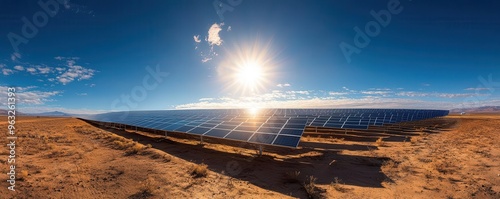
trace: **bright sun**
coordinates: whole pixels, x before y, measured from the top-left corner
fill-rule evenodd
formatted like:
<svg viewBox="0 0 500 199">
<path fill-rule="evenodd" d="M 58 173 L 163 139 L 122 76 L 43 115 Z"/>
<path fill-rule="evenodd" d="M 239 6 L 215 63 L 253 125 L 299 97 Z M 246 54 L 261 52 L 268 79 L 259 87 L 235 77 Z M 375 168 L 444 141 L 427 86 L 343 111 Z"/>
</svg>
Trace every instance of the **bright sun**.
<svg viewBox="0 0 500 199">
<path fill-rule="evenodd" d="M 252 91 L 256 89 L 262 82 L 264 75 L 260 64 L 257 63 L 252 61 L 253 62 L 248 62 L 241 65 L 236 72 L 236 79 L 240 85 L 241 86 Z"/>
<path fill-rule="evenodd" d="M 228 48 L 226 58 L 218 65 L 217 70 L 222 80 L 225 84 L 224 91 L 234 96 L 239 96 L 250 102 L 261 99 L 252 99 L 252 96 L 255 96 L 269 89 L 269 86 L 274 84 L 273 80 L 278 64 L 275 59 L 278 54 L 270 50 L 270 42 L 264 43 L 256 41 L 253 43 L 235 43 L 232 48 Z"/>
</svg>

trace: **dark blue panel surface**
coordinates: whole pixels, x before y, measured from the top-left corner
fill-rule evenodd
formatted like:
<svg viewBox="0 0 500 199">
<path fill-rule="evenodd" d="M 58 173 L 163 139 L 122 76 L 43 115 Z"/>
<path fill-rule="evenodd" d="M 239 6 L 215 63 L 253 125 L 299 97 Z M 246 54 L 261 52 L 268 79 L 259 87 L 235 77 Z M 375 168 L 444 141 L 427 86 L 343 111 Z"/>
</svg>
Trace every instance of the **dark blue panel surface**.
<svg viewBox="0 0 500 199">
<path fill-rule="evenodd" d="M 251 138 L 249 141 L 251 142 L 265 144 L 272 144 L 273 140 L 275 139 L 276 135 L 272 134 L 267 134 L 255 133 Z"/>
<path fill-rule="evenodd" d="M 121 124 L 125 124 L 131 126 L 170 131 L 185 132 L 192 134 L 202 135 L 206 133 L 210 136 L 245 141 L 251 138 L 251 142 L 281 146 L 293 147 L 297 146 L 305 126 L 320 127 L 354 129 L 364 129 L 374 125 L 379 126 L 401 122 L 420 120 L 436 117 L 446 116 L 449 112 L 445 110 L 424 110 L 402 109 L 260 109 L 257 114 L 249 114 L 248 110 L 240 109 L 213 109 L 209 110 L 178 110 L 156 111 L 139 111 L 115 112 L 85 116 L 81 118 L 88 120 Z M 268 139 L 259 139 L 262 138 L 269 138 L 274 136 L 274 143 L 269 143 Z M 252 136 L 252 134 L 258 132 L 257 136 Z M 298 135 L 296 136 L 286 136 L 288 135 Z"/>
<path fill-rule="evenodd" d="M 210 136 L 223 138 L 224 137 L 231 131 L 229 130 L 217 129 L 213 129 L 204 134 L 205 135 Z"/>
<path fill-rule="evenodd" d="M 225 138 L 230 139 L 238 140 L 242 141 L 246 141 L 254 134 L 250 132 L 236 131 L 230 131 L 232 132 L 225 137 Z"/>
<path fill-rule="evenodd" d="M 296 147 L 299 141 L 300 141 L 300 137 L 290 136 L 283 135 L 279 135 L 274 142 L 273 145 L 279 145 L 292 147 Z"/>
</svg>

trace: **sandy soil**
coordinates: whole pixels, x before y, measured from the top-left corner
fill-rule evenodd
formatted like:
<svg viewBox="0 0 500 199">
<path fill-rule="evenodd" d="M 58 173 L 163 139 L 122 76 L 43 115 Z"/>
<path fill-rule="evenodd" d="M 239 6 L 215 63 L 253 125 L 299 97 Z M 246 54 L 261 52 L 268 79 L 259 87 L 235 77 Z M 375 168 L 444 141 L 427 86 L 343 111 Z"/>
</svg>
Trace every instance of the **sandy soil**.
<svg viewBox="0 0 500 199">
<path fill-rule="evenodd" d="M 167 140 L 153 132 L 138 132 L 89 124 L 75 118 L 45 118 L 23 117 L 16 119 L 17 138 L 16 142 L 17 168 L 16 192 L 8 191 L 7 174 L 0 175 L 0 198 L 302 198 L 500 198 L 500 115 L 457 116 L 384 127 L 375 127 L 365 131 L 309 129 L 304 136 L 298 149 L 266 147 L 262 156 L 257 156 L 257 146 L 205 138 L 202 145 L 198 138 L 169 133 Z M 6 138 L 0 141 L 4 147 L 0 148 L 2 173 L 8 173 L 8 142 Z M 0 128 L 7 129 L 6 118 L 2 117 Z"/>
</svg>

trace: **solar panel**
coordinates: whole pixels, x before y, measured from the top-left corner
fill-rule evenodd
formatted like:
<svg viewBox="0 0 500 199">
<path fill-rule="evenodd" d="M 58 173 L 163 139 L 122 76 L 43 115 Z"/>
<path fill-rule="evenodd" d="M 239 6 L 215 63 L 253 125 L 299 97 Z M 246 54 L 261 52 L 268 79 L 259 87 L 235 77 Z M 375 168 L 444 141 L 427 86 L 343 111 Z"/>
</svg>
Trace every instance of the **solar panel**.
<svg viewBox="0 0 500 199">
<path fill-rule="evenodd" d="M 448 115 L 449 111 L 441 110 L 388 109 L 261 109 L 258 114 L 251 114 L 245 109 L 212 109 L 210 110 L 180 110 L 116 112 L 86 116 L 81 119 L 103 122 L 115 123 L 151 129 L 184 133 L 253 143 L 287 147 L 297 147 L 304 130 L 306 126 L 328 128 L 359 129 L 366 129 L 370 126 L 381 126 L 394 123 L 419 120 Z"/>
</svg>

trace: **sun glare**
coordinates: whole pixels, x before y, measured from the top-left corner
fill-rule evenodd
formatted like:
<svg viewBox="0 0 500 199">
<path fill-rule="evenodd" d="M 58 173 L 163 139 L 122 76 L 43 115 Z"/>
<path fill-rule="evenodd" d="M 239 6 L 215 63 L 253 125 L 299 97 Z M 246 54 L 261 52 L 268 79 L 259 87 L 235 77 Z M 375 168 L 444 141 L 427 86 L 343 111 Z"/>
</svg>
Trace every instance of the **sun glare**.
<svg viewBox="0 0 500 199">
<path fill-rule="evenodd" d="M 254 90 L 261 84 L 264 77 L 260 64 L 255 62 L 248 62 L 250 63 L 246 63 L 239 67 L 235 77 L 237 78 L 236 81 L 238 81 L 240 85 L 252 91 Z"/>
<path fill-rule="evenodd" d="M 259 108 L 253 107 L 252 108 L 248 108 L 247 111 L 249 114 L 249 115 L 253 116 L 257 116 L 257 115 L 259 112 Z"/>
<path fill-rule="evenodd" d="M 227 58 L 218 66 L 218 71 L 222 81 L 226 84 L 225 91 L 234 95 L 239 95 L 242 97 L 248 97 L 269 89 L 269 86 L 273 85 L 273 79 L 278 64 L 275 59 L 276 53 L 272 52 L 270 46 L 270 42 L 265 43 L 256 42 L 252 44 L 236 44 L 236 42 L 232 48 L 225 49 L 227 50 Z"/>
</svg>

